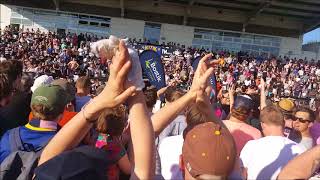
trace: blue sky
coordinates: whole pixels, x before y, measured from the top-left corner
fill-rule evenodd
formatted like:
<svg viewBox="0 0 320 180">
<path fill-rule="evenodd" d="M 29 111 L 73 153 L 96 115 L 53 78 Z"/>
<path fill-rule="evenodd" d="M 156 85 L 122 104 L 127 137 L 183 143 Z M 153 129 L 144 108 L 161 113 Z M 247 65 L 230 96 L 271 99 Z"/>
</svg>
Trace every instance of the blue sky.
<svg viewBox="0 0 320 180">
<path fill-rule="evenodd" d="M 303 44 L 310 42 L 319 41 L 320 41 L 320 28 L 318 28 L 305 34 L 304 35 L 303 40 Z"/>
</svg>

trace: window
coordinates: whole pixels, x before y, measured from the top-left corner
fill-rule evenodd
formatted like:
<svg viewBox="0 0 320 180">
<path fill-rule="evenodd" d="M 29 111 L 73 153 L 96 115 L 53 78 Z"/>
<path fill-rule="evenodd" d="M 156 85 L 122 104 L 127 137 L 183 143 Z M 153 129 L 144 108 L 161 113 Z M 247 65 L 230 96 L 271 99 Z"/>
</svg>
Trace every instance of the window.
<svg viewBox="0 0 320 180">
<path fill-rule="evenodd" d="M 271 42 L 267 41 L 263 41 L 262 44 L 262 45 L 269 46 L 271 45 Z"/>
<path fill-rule="evenodd" d="M 243 43 L 251 44 L 252 42 L 252 40 L 250 39 L 243 39 Z"/>
<path fill-rule="evenodd" d="M 241 43 L 241 39 L 239 38 L 235 38 L 237 37 L 233 38 L 233 42 Z"/>
<path fill-rule="evenodd" d="M 110 27 L 110 24 L 102 23 L 101 22 L 101 26 L 104 27 Z"/>
<path fill-rule="evenodd" d="M 224 32 L 224 36 L 235 37 L 240 37 L 241 34 L 239 33 L 228 32 Z"/>
<path fill-rule="evenodd" d="M 259 40 L 254 40 L 254 44 L 261 44 L 261 41 Z"/>
<path fill-rule="evenodd" d="M 146 22 L 145 25 L 145 27 L 149 27 L 154 28 L 161 29 L 161 24 L 154 23 Z"/>
<path fill-rule="evenodd" d="M 279 47 L 280 45 L 280 43 L 276 42 L 272 42 L 272 46 Z"/>
<path fill-rule="evenodd" d="M 22 15 L 16 12 L 12 12 L 11 16 L 13 17 L 11 18 L 21 18 L 22 16 Z"/>
<path fill-rule="evenodd" d="M 200 44 L 207 45 L 211 45 L 211 41 L 207 40 L 202 40 L 202 43 Z"/>
<path fill-rule="evenodd" d="M 87 25 L 88 23 L 88 21 L 79 20 L 79 24 L 83 25 Z"/>
<path fill-rule="evenodd" d="M 228 42 L 232 42 L 232 38 L 230 37 L 224 37 L 223 40 Z"/>
<path fill-rule="evenodd" d="M 10 23 L 13 24 L 22 24 L 21 19 L 17 18 L 11 18 Z"/>
<path fill-rule="evenodd" d="M 97 22 L 90 22 L 90 25 L 93 26 L 98 26 L 100 24 Z"/>
<path fill-rule="evenodd" d="M 220 40 L 221 42 L 222 38 L 221 36 L 220 36 L 214 36 L 214 40 Z"/>
<path fill-rule="evenodd" d="M 202 35 L 200 34 L 194 34 L 194 38 L 198 39 L 202 39 Z"/>
<path fill-rule="evenodd" d="M 89 16 L 87 15 L 79 15 L 79 18 L 82 19 L 89 19 Z"/>
<path fill-rule="evenodd" d="M 211 40 L 211 35 L 204 34 L 203 37 L 204 38 L 202 39 Z"/>
<path fill-rule="evenodd" d="M 32 26 L 33 24 L 31 20 L 27 19 L 22 19 L 22 24 L 28 26 Z"/>
</svg>

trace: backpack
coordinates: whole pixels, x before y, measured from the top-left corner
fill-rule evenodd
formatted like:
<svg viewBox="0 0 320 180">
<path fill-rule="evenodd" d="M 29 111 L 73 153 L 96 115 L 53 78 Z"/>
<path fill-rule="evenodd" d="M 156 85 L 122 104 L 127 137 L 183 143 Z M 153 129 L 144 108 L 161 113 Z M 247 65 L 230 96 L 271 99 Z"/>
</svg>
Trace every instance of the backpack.
<svg viewBox="0 0 320 180">
<path fill-rule="evenodd" d="M 19 127 L 12 129 L 9 133 L 9 140 L 11 152 L 9 156 L 5 158 L 5 160 L 1 163 L 0 168 L 0 179 L 5 180 L 10 180 L 14 179 L 21 180 L 27 180 L 32 179 L 33 174 L 34 170 L 37 166 L 39 158 L 43 149 L 45 146 L 49 141 L 44 144 L 44 145 L 37 149 L 35 149 L 32 147 L 28 146 L 28 144 L 24 144 L 21 140 L 19 129 Z"/>
</svg>

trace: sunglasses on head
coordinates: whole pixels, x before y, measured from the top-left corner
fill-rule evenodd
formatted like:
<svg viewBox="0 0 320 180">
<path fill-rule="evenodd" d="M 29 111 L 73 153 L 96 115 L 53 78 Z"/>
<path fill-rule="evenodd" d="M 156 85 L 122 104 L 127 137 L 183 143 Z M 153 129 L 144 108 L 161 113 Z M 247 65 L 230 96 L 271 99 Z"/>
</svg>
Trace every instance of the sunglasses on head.
<svg viewBox="0 0 320 180">
<path fill-rule="evenodd" d="M 298 121 L 302 123 L 310 122 L 310 120 L 306 120 L 302 118 L 295 117 L 294 116 L 293 121 Z"/>
</svg>

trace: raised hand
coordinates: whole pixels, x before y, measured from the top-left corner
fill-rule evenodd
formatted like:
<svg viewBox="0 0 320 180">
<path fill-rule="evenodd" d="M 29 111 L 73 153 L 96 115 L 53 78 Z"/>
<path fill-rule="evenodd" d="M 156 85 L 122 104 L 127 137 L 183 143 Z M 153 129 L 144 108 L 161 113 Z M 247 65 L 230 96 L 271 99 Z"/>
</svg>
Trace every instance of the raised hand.
<svg viewBox="0 0 320 180">
<path fill-rule="evenodd" d="M 130 57 L 128 51 L 127 47 L 123 41 L 120 41 L 119 46 L 119 51 L 117 51 L 115 55 L 112 59 L 110 66 L 109 64 L 110 71 L 110 75 L 106 86 L 102 92 L 95 98 L 95 103 L 97 110 L 101 110 L 105 108 L 111 108 L 116 106 L 122 103 L 135 92 L 136 88 L 137 87 L 131 86 L 129 85 L 127 79 L 128 72 L 130 71 L 131 65 Z"/>
<path fill-rule="evenodd" d="M 209 78 L 210 76 L 213 72 L 213 68 L 208 66 L 210 66 L 209 60 L 211 59 L 212 55 L 213 54 L 207 54 L 200 60 L 197 68 L 194 75 L 192 84 L 189 92 L 193 98 L 196 98 L 198 92 L 196 91 L 204 91 L 207 89 L 208 89 L 209 82 Z"/>
</svg>

